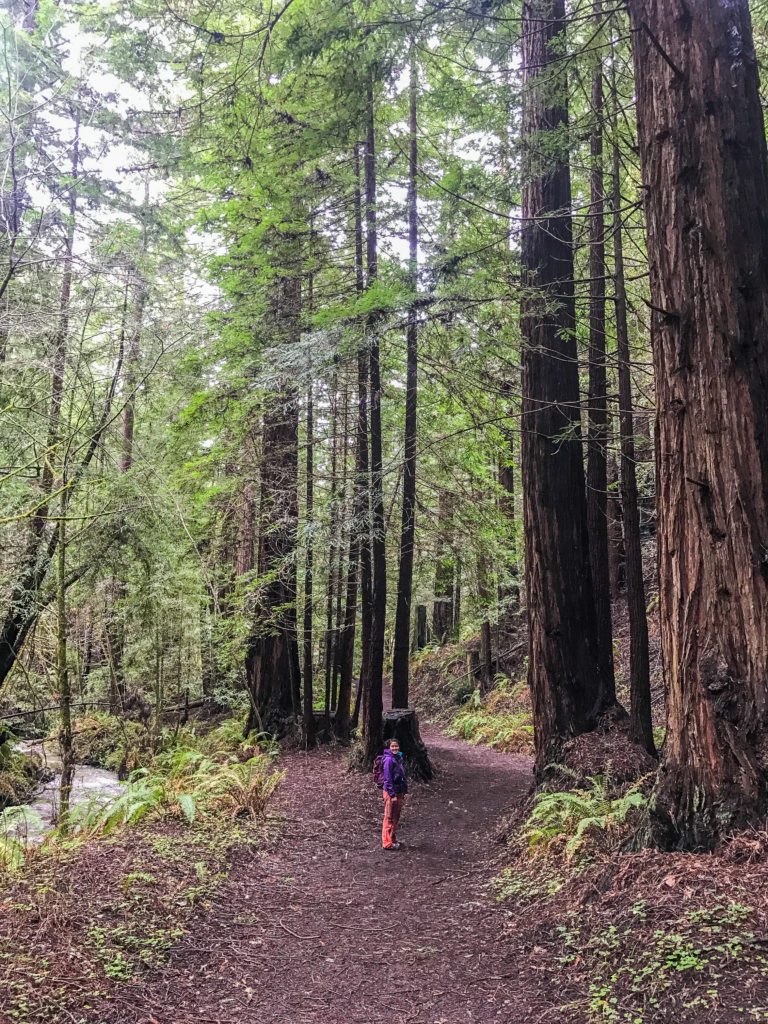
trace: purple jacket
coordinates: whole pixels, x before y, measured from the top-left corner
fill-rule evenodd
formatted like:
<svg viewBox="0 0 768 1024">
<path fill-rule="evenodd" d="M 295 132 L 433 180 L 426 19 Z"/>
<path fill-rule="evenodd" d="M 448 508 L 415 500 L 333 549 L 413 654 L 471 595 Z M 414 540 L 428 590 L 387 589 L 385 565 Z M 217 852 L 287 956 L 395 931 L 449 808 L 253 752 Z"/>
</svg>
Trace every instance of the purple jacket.
<svg viewBox="0 0 768 1024">
<path fill-rule="evenodd" d="M 384 789 L 390 797 L 406 794 L 408 790 L 405 768 L 402 757 L 394 755 L 389 749 L 384 749 L 384 756 L 383 768 L 384 780 Z"/>
</svg>

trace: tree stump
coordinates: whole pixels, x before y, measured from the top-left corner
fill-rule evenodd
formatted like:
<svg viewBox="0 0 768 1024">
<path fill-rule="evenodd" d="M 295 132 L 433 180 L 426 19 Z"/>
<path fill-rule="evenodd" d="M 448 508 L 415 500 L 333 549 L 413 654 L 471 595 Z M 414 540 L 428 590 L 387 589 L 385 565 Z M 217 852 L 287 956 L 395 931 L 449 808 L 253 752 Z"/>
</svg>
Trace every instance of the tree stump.
<svg viewBox="0 0 768 1024">
<path fill-rule="evenodd" d="M 384 712 L 383 725 L 383 739 L 397 739 L 404 755 L 408 777 L 416 781 L 430 781 L 433 777 L 433 770 L 426 747 L 421 738 L 417 715 L 412 709 L 392 709 Z"/>
</svg>

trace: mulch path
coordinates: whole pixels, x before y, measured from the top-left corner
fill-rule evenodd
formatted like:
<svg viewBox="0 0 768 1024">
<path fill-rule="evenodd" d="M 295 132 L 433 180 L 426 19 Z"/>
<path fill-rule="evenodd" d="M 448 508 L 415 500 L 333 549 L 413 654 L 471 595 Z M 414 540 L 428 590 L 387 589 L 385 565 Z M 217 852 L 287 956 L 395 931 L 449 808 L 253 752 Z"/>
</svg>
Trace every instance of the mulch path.
<svg viewBox="0 0 768 1024">
<path fill-rule="evenodd" d="M 493 840 L 493 825 L 522 799 L 530 783 L 530 761 L 469 745 L 426 730 L 425 737 L 440 771 L 433 785 L 414 787 L 399 830 L 406 846 L 397 853 L 380 849 L 381 798 L 369 778 L 346 774 L 343 754 L 326 751 L 290 754 L 282 760 L 287 770 L 276 809 L 287 818 L 279 841 L 268 849 L 240 852 L 227 882 L 190 923 L 187 934 L 174 948 L 166 966 L 120 986 L 116 1001 L 103 1004 L 86 1020 L 99 1024 L 373 1024 L 393 1020 L 407 1024 L 534 1023 L 548 1019 L 557 999 L 546 971 L 539 974 L 519 948 L 514 919 L 487 891 L 502 849 Z"/>
</svg>

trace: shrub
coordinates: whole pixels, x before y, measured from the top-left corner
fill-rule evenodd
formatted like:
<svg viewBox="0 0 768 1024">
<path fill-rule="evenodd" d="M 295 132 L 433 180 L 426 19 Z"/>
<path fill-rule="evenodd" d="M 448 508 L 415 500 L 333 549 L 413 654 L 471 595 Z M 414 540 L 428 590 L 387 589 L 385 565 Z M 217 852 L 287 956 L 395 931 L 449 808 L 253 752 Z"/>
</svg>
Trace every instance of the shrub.
<svg viewBox="0 0 768 1024">
<path fill-rule="evenodd" d="M 198 745 L 202 751 L 214 757 L 221 758 L 222 755 L 235 755 L 240 761 L 246 761 L 261 754 L 274 754 L 278 748 L 275 738 L 267 734 L 253 731 L 246 736 L 244 730 L 244 717 L 232 717 L 226 719 L 199 740 Z"/>
<path fill-rule="evenodd" d="M 15 749 L 12 736 L 6 732 L 0 746 L 0 810 L 9 806 L 24 803 L 30 800 L 43 774 L 42 762 L 38 756 Z"/>
<path fill-rule="evenodd" d="M 0 813 L 0 870 L 13 871 L 21 867 L 25 861 L 27 849 L 24 839 L 26 834 L 30 828 L 36 830 L 42 827 L 43 823 L 40 814 L 28 807 L 16 806 L 7 808 Z"/>
<path fill-rule="evenodd" d="M 533 748 L 533 728 L 529 709 L 510 710 L 517 698 L 516 690 L 510 691 L 502 690 L 493 692 L 484 703 L 479 692 L 475 690 L 451 723 L 448 733 L 473 743 L 481 743 L 502 751 L 530 753 Z"/>
<path fill-rule="evenodd" d="M 133 720 L 100 712 L 77 718 L 73 724 L 74 759 L 78 763 L 109 769 L 124 777 L 138 768 L 147 766 L 151 761 L 153 752 L 151 734 L 145 726 Z"/>
<path fill-rule="evenodd" d="M 243 762 L 219 762 L 195 749 L 179 748 L 157 756 L 151 769 L 140 769 L 133 773 L 122 794 L 107 804 L 88 803 L 74 806 L 63 826 L 64 830 L 107 834 L 122 826 L 135 824 L 151 814 L 181 817 L 192 823 L 200 813 L 229 812 L 234 816 L 247 814 L 253 818 L 264 816 L 270 798 L 283 775 L 271 769 L 272 756 L 260 755 Z"/>
<path fill-rule="evenodd" d="M 523 833 L 529 848 L 550 851 L 555 845 L 563 848 L 567 858 L 572 858 L 581 850 L 591 830 L 607 833 L 613 832 L 626 822 L 631 811 L 647 807 L 648 798 L 640 791 L 640 782 L 620 796 L 612 795 L 610 776 L 589 776 L 587 789 L 537 794 L 533 810 L 526 822 Z"/>
</svg>

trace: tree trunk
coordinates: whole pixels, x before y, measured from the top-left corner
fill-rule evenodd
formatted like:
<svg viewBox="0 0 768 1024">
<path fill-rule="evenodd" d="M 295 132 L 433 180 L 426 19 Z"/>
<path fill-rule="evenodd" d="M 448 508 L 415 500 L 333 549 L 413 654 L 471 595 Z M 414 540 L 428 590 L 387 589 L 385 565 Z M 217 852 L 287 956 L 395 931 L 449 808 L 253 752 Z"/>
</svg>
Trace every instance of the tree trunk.
<svg viewBox="0 0 768 1024">
<path fill-rule="evenodd" d="M 344 619 L 345 568 L 348 574 L 348 563 L 344 563 L 348 549 L 349 516 L 348 497 L 348 447 L 349 425 L 349 394 L 346 380 L 343 389 L 342 405 L 343 411 L 342 420 L 340 504 L 338 534 L 338 549 L 335 585 L 335 616 L 331 703 L 336 712 L 338 708 L 338 704 L 341 668 Z"/>
<path fill-rule="evenodd" d="M 368 367 L 365 349 L 360 345 L 357 355 L 358 399 L 352 509 L 352 522 L 350 532 L 350 550 L 343 637 L 341 643 L 339 696 L 336 715 L 334 719 L 334 733 L 339 740 L 347 740 L 349 736 L 349 706 L 352 695 L 358 584 L 361 594 L 362 665 L 358 692 L 361 692 L 366 673 L 365 667 L 370 647 L 370 568 L 369 525 L 367 380 Z M 355 146 L 354 155 L 355 182 L 354 199 L 354 223 L 356 291 L 359 296 L 364 289 L 362 208 L 360 190 L 359 148 Z M 356 724 L 360 706 L 356 700 L 354 720 Z"/>
<path fill-rule="evenodd" d="M 313 608 L 313 542 L 314 508 L 314 406 L 313 385 L 310 378 L 307 393 L 306 416 L 306 468 L 305 501 L 305 529 L 306 535 L 303 618 L 303 722 L 304 742 L 307 747 L 314 741 L 313 678 L 313 643 L 312 630 Z"/>
<path fill-rule="evenodd" d="M 441 490 L 438 501 L 438 552 L 435 569 L 434 598 L 432 620 L 432 631 L 436 643 L 441 646 L 447 643 L 452 637 L 456 628 L 455 613 L 456 596 L 455 591 L 455 558 L 453 548 L 453 503 L 447 492 Z"/>
<path fill-rule="evenodd" d="M 66 823 L 70 805 L 70 800 L 74 771 L 71 710 L 71 680 L 68 668 L 66 584 L 66 490 L 63 490 L 59 516 L 58 531 L 59 535 L 57 565 L 57 686 L 59 694 L 59 711 L 60 715 L 59 744 L 62 766 L 59 790 L 59 816 Z M 63 482 L 67 481 L 64 473 Z"/>
<path fill-rule="evenodd" d="M 413 293 L 406 329 L 407 365 L 403 473 L 403 489 L 401 535 L 392 680 L 392 707 L 407 708 L 409 701 L 409 663 L 415 532 L 418 361 L 418 335 L 416 301 L 418 282 L 418 213 L 417 190 L 418 154 L 417 141 L 417 70 L 414 53 L 412 54 L 410 72 L 408 224 L 409 246 L 409 283 Z"/>
<path fill-rule="evenodd" d="M 768 162 L 758 74 L 747 0 L 721 0 L 685 5 L 667 0 L 636 0 L 631 4 L 641 160 L 646 195 L 651 276 L 653 350 L 656 381 L 660 628 L 668 691 L 668 733 L 652 813 L 655 837 L 660 844 L 690 849 L 711 848 L 728 830 L 748 826 L 763 828 L 768 810 L 768 297 Z"/>
<path fill-rule="evenodd" d="M 416 620 L 414 636 L 414 648 L 415 652 L 420 651 L 426 647 L 429 640 L 428 634 L 427 607 L 423 604 L 416 605 Z"/>
<path fill-rule="evenodd" d="M 590 566 L 585 485 L 580 428 L 580 400 L 575 333 L 570 173 L 563 138 L 557 137 L 557 151 L 541 165 L 541 135 L 566 131 L 568 120 L 564 81 L 553 81 L 553 70 L 563 75 L 559 38 L 564 28 L 564 0 L 528 0 L 523 9 L 524 138 L 527 144 L 522 191 L 522 254 L 525 294 L 521 310 L 523 345 L 522 460 L 527 598 L 529 621 L 529 683 L 532 691 L 537 771 L 541 777 L 547 765 L 557 761 L 564 739 L 594 729 L 613 702 L 610 674 L 599 644 Z"/>
<path fill-rule="evenodd" d="M 383 716 L 383 739 L 397 739 L 403 753 L 408 775 L 411 780 L 429 782 L 433 777 L 433 770 L 426 747 L 421 738 L 418 720 L 415 711 L 406 709 L 392 709 Z"/>
<path fill-rule="evenodd" d="M 296 637 L 296 580 L 295 561 L 298 519 L 297 489 L 298 483 L 298 401 L 294 383 L 284 377 L 279 380 L 264 412 L 262 434 L 262 459 L 260 471 L 260 523 L 257 567 L 261 583 L 246 658 L 246 677 L 251 703 L 246 732 L 252 729 L 283 735 L 292 729 L 301 704 L 298 647 Z M 276 334 L 290 342 L 298 336 L 301 297 L 299 277 L 281 278 L 276 285 L 273 314 Z"/>
<path fill-rule="evenodd" d="M 501 492 L 499 503 L 500 510 L 507 523 L 512 542 L 506 564 L 508 578 L 500 588 L 500 600 L 505 603 L 504 618 L 509 618 L 508 613 L 515 614 L 519 608 L 519 590 L 517 556 L 514 543 L 515 531 L 515 493 L 514 470 L 514 431 L 501 427 L 506 449 L 498 464 L 498 479 Z"/>
<path fill-rule="evenodd" d="M 637 482 L 630 350 L 623 250 L 621 171 L 617 126 L 618 99 L 614 80 L 612 89 L 611 124 L 614 141 L 612 149 L 612 220 L 616 329 L 619 395 L 620 469 L 621 504 L 623 527 L 625 579 L 630 636 L 630 735 L 652 755 L 656 755 L 652 724 L 648 627 L 643 569 Z"/>
<path fill-rule="evenodd" d="M 491 602 L 491 588 L 488 581 L 489 574 L 488 561 L 485 555 L 480 554 L 477 561 L 478 597 L 483 607 L 484 615 L 480 628 L 479 665 L 479 675 L 480 691 L 483 696 L 489 692 L 493 683 L 494 675 L 491 625 L 488 616 L 488 607 Z"/>
<path fill-rule="evenodd" d="M 372 569 L 372 606 L 369 680 L 364 696 L 363 735 L 365 762 L 371 762 L 380 751 L 382 739 L 382 699 L 386 606 L 386 565 L 382 443 L 380 345 L 373 316 L 369 319 L 370 355 L 369 363 L 370 383 L 371 495 Z M 378 279 L 377 223 L 377 176 L 375 142 L 375 115 L 372 72 L 368 80 L 367 102 L 367 138 L 365 154 L 365 205 L 367 232 L 367 278 L 369 287 Z"/>
<path fill-rule="evenodd" d="M 592 85 L 592 115 L 595 120 L 590 136 L 589 275 L 588 422 L 587 461 L 587 511 L 590 562 L 594 592 L 597 633 L 601 662 L 606 667 L 608 688 L 615 697 L 608 531 L 608 491 L 607 468 L 608 424 L 606 350 L 606 287 L 603 146 L 603 73 L 602 60 L 598 60 L 593 74 Z M 602 18 L 602 0 L 592 0 L 596 25 L 595 30 L 599 31 Z"/>
<path fill-rule="evenodd" d="M 626 582 L 626 561 L 624 541 L 624 526 L 619 469 L 615 459 L 611 458 L 608 465 L 608 502 L 607 506 L 609 551 L 609 561 L 611 596 L 613 600 L 618 600 L 625 590 Z"/>
<path fill-rule="evenodd" d="M 331 409 L 331 438 L 332 448 L 329 504 L 330 518 L 329 530 L 330 534 L 326 584 L 325 672 L 325 708 L 326 730 L 330 729 L 330 721 L 332 705 L 331 692 L 335 645 L 334 616 L 334 604 L 338 557 L 340 553 L 338 547 L 338 521 L 339 517 L 338 500 L 338 405 L 337 374 L 334 372 L 329 390 L 329 402 Z"/>
</svg>

